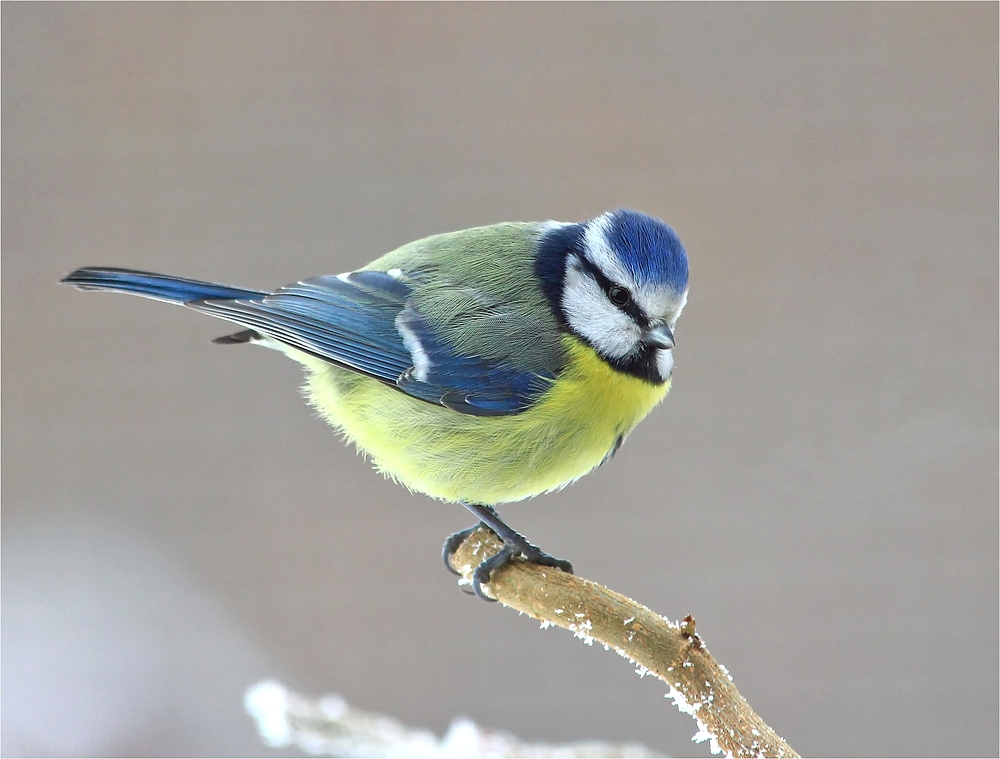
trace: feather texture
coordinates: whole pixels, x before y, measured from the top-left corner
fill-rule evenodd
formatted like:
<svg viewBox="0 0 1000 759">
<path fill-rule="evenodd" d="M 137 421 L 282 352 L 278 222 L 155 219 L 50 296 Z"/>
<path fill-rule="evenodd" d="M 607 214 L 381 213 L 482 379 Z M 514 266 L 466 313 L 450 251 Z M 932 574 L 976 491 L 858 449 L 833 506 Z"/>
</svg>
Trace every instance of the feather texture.
<svg viewBox="0 0 1000 759">
<path fill-rule="evenodd" d="M 569 361 L 556 382 L 522 413 L 485 418 L 455 413 L 449 408 L 423 403 L 373 381 L 302 354 L 296 357 L 310 370 L 304 392 L 320 414 L 371 459 L 382 473 L 412 490 L 443 500 L 495 504 L 520 500 L 568 485 L 602 463 L 608 454 L 669 391 L 669 382 L 656 385 L 614 370 L 591 349 L 574 337 L 565 334 L 561 339 Z"/>
<path fill-rule="evenodd" d="M 244 330 L 218 340 L 229 344 L 256 342 L 282 350 L 307 368 L 306 393 L 313 407 L 386 474 L 407 487 L 442 500 L 495 504 L 523 499 L 567 485 L 606 460 L 643 417 L 668 393 L 672 361 L 657 363 L 658 373 L 632 371 L 594 349 L 624 334 L 640 344 L 647 326 L 629 322 L 626 312 L 604 335 L 593 322 L 597 305 L 610 314 L 605 285 L 566 279 L 568 266 L 575 273 L 584 255 L 598 255 L 590 265 L 607 270 L 623 267 L 640 303 L 663 323 L 673 324 L 686 292 L 686 259 L 673 234 L 662 222 L 621 212 L 581 225 L 507 223 L 430 237 L 405 245 L 353 273 L 305 280 L 268 293 L 131 270 L 93 267 L 74 272 L 63 281 L 81 288 L 120 291 L 177 303 L 241 325 Z M 575 333 L 564 309 L 568 299 L 576 308 L 570 316 L 586 326 Z M 677 260 L 665 263 L 643 259 L 665 255 Z M 600 235 L 590 234 L 591 224 L 599 224 Z"/>
<path fill-rule="evenodd" d="M 250 329 L 216 340 L 224 345 L 254 341 L 280 346 L 364 375 L 420 400 L 475 417 L 523 413 L 547 388 L 565 362 L 558 327 L 539 286 L 530 286 L 540 224 L 504 224 L 432 237 L 402 247 L 354 273 L 312 278 L 265 293 L 139 271 L 93 267 L 72 272 L 64 281 L 85 289 L 115 290 L 178 303 Z"/>
</svg>

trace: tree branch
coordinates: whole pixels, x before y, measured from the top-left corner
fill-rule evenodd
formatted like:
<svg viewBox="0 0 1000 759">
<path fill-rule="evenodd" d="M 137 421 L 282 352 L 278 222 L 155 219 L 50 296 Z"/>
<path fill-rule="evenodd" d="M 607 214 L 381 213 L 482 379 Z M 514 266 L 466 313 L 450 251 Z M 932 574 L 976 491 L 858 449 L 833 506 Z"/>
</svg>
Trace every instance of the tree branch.
<svg viewBox="0 0 1000 759">
<path fill-rule="evenodd" d="M 544 626 L 557 626 L 569 630 L 589 644 L 596 640 L 635 663 L 641 676 L 651 672 L 665 682 L 677 708 L 695 719 L 699 729 L 693 739 L 698 743 L 709 739 L 712 752 L 737 757 L 795 757 L 799 756 L 751 708 L 735 687 L 726 669 L 714 659 L 697 633 L 694 619 L 688 615 L 680 625 L 670 622 L 639 603 L 588 580 L 553 569 L 517 560 L 494 572 L 487 592 L 501 603 L 541 621 Z M 502 545 L 493 533 L 481 527 L 466 539 L 451 558 L 452 566 L 463 575 L 462 583 L 471 584 L 472 573 L 482 560 L 499 551 Z"/>
</svg>

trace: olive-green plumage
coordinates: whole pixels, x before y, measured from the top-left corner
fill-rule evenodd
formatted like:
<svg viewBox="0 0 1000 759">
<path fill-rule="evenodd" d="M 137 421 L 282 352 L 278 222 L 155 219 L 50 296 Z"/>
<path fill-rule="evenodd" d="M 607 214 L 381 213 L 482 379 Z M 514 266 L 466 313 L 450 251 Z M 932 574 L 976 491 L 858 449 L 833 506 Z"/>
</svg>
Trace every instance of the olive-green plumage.
<svg viewBox="0 0 1000 759">
<path fill-rule="evenodd" d="M 506 223 L 433 236 L 404 245 L 356 272 L 304 280 L 270 293 L 127 269 L 85 266 L 63 280 L 80 288 L 124 292 L 179 304 L 240 324 L 245 329 L 218 342 L 257 343 L 283 351 L 307 367 L 306 394 L 314 407 L 389 476 L 412 489 L 440 499 L 490 505 L 526 498 L 567 484 L 597 466 L 668 392 L 673 364 L 673 329 L 687 294 L 687 257 L 674 232 L 661 221 L 624 209 L 580 224 Z"/>
<path fill-rule="evenodd" d="M 493 504 L 519 500 L 562 487 L 596 467 L 667 393 L 670 382 L 655 384 L 615 371 L 583 342 L 560 329 L 534 273 L 535 247 L 541 228 L 540 224 L 503 224 L 436 236 L 410 243 L 382 257 L 364 268 L 396 274 L 413 286 L 411 302 L 461 353 L 506 362 L 520 369 L 558 375 L 549 388 L 528 410 L 512 415 L 485 417 L 464 414 L 411 397 L 378 381 L 289 348 L 285 351 L 308 368 L 306 393 L 313 406 L 376 464 L 380 471 L 411 489 L 443 500 Z"/>
<path fill-rule="evenodd" d="M 572 566 L 543 552 L 503 522 L 493 506 L 563 487 L 605 461 L 669 390 L 673 368 L 674 328 L 687 299 L 688 257 L 674 231 L 660 220 L 622 208 L 581 223 L 505 223 L 434 236 L 402 246 L 357 271 L 308 279 L 266 292 L 117 267 L 83 267 L 62 280 L 81 289 L 121 292 L 182 305 L 240 325 L 241 331 L 216 339 L 221 344 L 255 343 L 282 351 L 306 367 L 305 393 L 313 406 L 388 477 L 433 498 L 460 502 L 501 537 L 505 547 L 473 572 L 473 592 L 483 597 L 492 572 L 515 556 L 570 572 Z M 449 537 L 444 549 L 446 557 L 469 531 Z"/>
<path fill-rule="evenodd" d="M 383 272 L 398 269 L 413 286 L 411 303 L 460 353 L 508 362 L 517 369 L 540 372 L 556 372 L 563 366 L 565 355 L 556 320 L 535 276 L 535 247 L 543 225 L 535 223 L 503 223 L 457 232 L 437 235 L 407 244 L 379 258 L 363 268 Z"/>
</svg>

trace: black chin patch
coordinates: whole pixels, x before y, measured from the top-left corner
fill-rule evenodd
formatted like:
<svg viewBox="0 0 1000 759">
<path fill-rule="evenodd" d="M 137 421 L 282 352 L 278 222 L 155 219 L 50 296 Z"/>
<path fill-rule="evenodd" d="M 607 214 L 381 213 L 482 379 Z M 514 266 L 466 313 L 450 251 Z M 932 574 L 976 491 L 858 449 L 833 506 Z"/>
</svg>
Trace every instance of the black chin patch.
<svg viewBox="0 0 1000 759">
<path fill-rule="evenodd" d="M 660 377 L 657 362 L 657 349 L 640 344 L 640 348 L 625 358 L 610 358 L 598 353 L 612 368 L 623 373 L 631 375 L 655 385 L 663 384 L 666 380 Z"/>
</svg>

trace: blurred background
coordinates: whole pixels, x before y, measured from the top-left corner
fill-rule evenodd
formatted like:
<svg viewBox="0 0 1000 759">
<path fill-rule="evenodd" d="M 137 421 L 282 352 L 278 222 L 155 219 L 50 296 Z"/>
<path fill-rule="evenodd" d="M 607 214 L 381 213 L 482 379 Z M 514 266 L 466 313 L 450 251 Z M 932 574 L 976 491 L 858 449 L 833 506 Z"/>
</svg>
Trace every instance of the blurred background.
<svg viewBox="0 0 1000 759">
<path fill-rule="evenodd" d="M 7 4 L 2 5 L 3 273 L 2 751 L 6 756 L 266 754 L 241 706 L 243 689 L 265 676 L 315 696 L 327 692 L 440 733 L 457 714 L 534 741 L 635 740 L 676 755 L 708 756 L 708 745 L 689 742 L 696 725 L 664 701 L 662 683 L 637 678 L 622 659 L 462 594 L 438 558 L 443 538 L 472 522 L 462 508 L 433 502 L 384 481 L 301 403 L 299 366 L 267 351 L 211 346 L 227 324 L 162 304 L 60 288 L 56 280 L 81 264 L 122 265 L 265 289 L 305 277 L 348 270 L 421 236 L 506 220 L 581 220 L 622 205 L 662 217 L 678 230 L 691 255 L 691 299 L 679 326 L 674 391 L 608 465 L 565 491 L 502 510 L 512 524 L 582 573 L 677 619 L 688 613 L 752 706 L 801 753 L 817 755 L 995 755 L 998 751 L 998 157 L 997 4 L 781 4 L 777 5 Z"/>
</svg>

